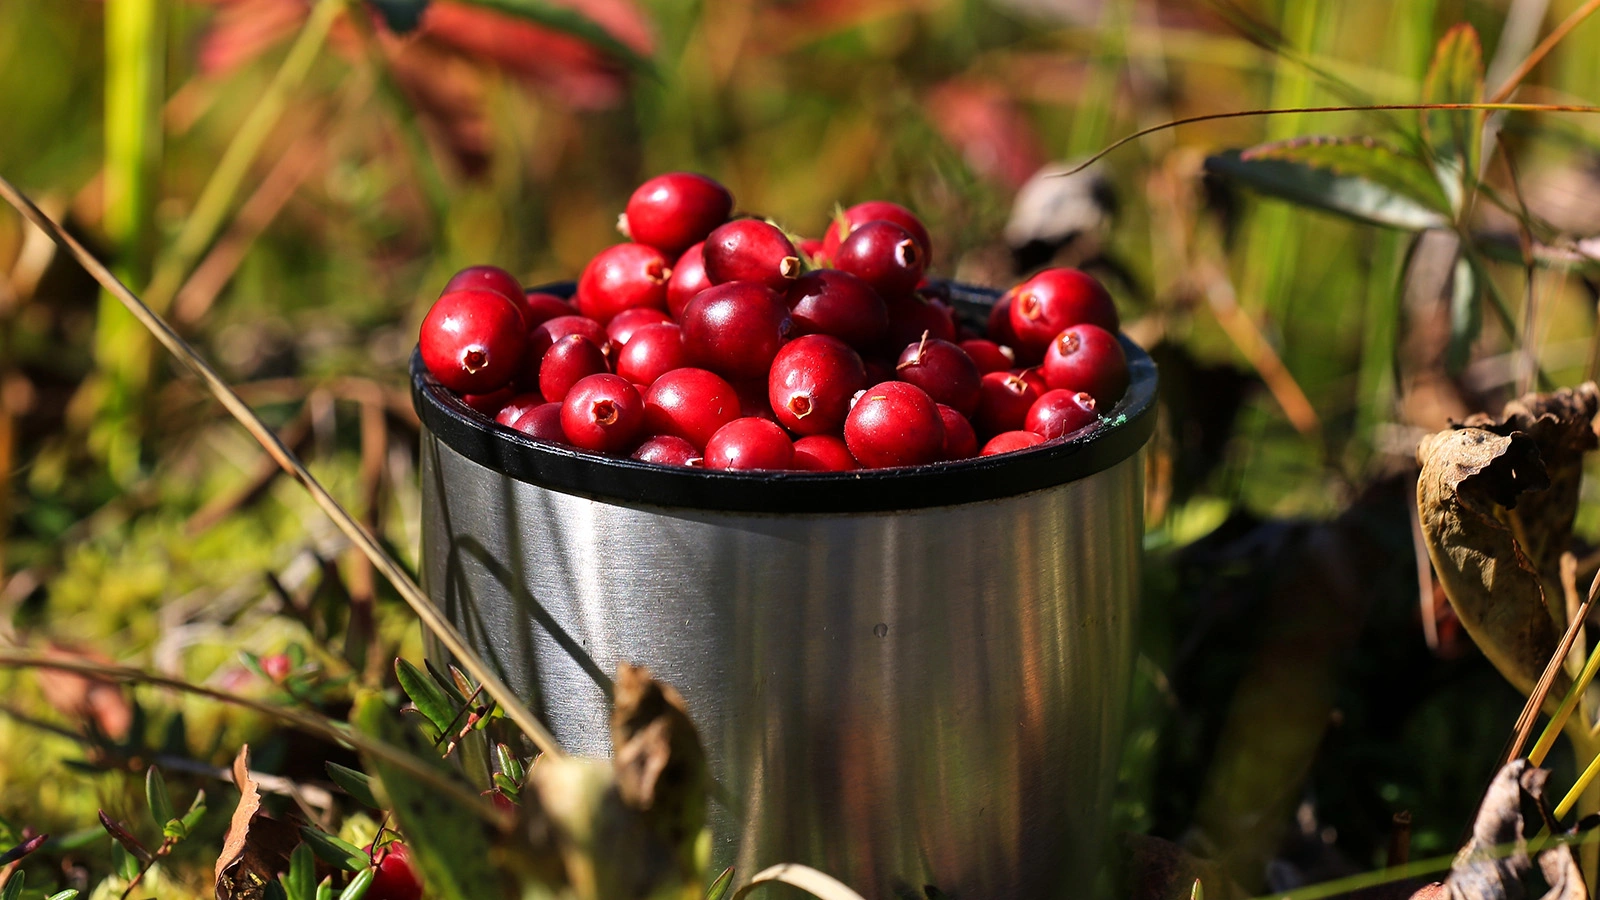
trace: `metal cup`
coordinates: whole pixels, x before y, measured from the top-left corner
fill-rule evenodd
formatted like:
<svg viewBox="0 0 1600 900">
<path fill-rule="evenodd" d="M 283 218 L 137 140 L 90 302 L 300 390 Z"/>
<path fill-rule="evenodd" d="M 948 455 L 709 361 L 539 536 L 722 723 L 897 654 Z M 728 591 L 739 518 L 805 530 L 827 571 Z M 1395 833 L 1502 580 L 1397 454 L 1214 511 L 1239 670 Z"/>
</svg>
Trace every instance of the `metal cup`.
<svg viewBox="0 0 1600 900">
<path fill-rule="evenodd" d="M 735 864 L 742 880 L 774 862 L 799 862 L 824 870 L 874 900 L 926 884 L 963 898 L 1080 896 L 1096 874 L 1116 769 L 1133 649 L 1142 525 L 1142 448 L 1153 427 L 1156 372 L 1147 354 L 1126 341 L 1133 385 L 1096 432 L 1022 452 L 929 467 L 847 473 L 749 473 L 669 468 L 538 444 L 471 411 L 413 361 L 413 395 L 423 426 L 423 583 L 430 595 L 573 753 L 606 756 L 609 675 L 621 661 L 645 664 L 684 695 L 726 798 L 711 808 L 714 868 Z M 955 289 L 968 312 L 993 302 L 993 294 Z"/>
</svg>

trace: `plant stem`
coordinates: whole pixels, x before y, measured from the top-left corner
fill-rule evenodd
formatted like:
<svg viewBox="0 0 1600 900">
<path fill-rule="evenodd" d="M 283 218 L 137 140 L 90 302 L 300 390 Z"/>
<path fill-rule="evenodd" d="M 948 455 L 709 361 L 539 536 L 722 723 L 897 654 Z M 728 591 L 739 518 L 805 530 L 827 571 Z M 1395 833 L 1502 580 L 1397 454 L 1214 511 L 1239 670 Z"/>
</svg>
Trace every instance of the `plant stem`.
<svg viewBox="0 0 1600 900">
<path fill-rule="evenodd" d="M 1542 765 L 1557 737 L 1561 734 L 1584 691 L 1600 669 L 1600 642 L 1589 654 L 1586 664 L 1578 678 L 1571 684 L 1565 696 L 1528 755 L 1529 760 L 1535 765 Z"/>
</svg>

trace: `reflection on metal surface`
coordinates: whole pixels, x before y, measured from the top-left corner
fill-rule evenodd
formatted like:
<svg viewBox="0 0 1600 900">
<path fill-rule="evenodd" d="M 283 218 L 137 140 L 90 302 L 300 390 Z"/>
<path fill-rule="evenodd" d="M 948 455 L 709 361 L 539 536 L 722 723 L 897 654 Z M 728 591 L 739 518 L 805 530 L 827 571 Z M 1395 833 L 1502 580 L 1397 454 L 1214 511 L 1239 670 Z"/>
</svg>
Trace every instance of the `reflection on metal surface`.
<svg viewBox="0 0 1600 900">
<path fill-rule="evenodd" d="M 609 675 L 621 660 L 646 664 L 685 696 L 728 798 L 712 811 L 714 870 L 731 863 L 746 875 L 775 862 L 806 862 L 874 898 L 889 898 L 894 885 L 933 886 L 969 898 L 1080 896 L 1096 869 L 1114 781 L 1133 646 L 1142 504 L 1142 459 L 1138 455 L 1086 479 L 1002 500 L 889 514 L 773 516 L 619 505 L 549 490 L 508 478 L 463 457 L 424 432 L 424 583 L 469 639 L 532 704 L 570 751 L 606 755 Z"/>
</svg>

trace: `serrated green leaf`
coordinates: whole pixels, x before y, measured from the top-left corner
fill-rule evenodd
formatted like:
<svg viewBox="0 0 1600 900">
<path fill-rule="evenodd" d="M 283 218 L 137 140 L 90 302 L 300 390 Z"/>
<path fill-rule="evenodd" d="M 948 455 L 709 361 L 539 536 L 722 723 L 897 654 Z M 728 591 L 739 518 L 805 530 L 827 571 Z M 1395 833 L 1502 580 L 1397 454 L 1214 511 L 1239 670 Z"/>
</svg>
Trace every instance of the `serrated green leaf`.
<svg viewBox="0 0 1600 900">
<path fill-rule="evenodd" d="M 465 0 L 468 4 L 495 10 L 519 18 L 548 29 L 576 37 L 617 58 L 637 73 L 655 76 L 655 66 L 650 60 L 619 39 L 604 27 L 576 10 L 539 0 Z"/>
<path fill-rule="evenodd" d="M 46 900 L 77 900 L 80 894 L 76 889 L 67 889 L 51 896 Z"/>
<path fill-rule="evenodd" d="M 1452 373 L 1459 373 L 1469 360 L 1472 347 L 1481 332 L 1482 324 L 1482 305 L 1479 301 L 1475 271 L 1464 253 L 1456 259 L 1452 277 L 1450 311 L 1450 333 L 1446 356 L 1447 370 Z"/>
<path fill-rule="evenodd" d="M 1443 214 L 1407 196 L 1366 178 L 1341 174 L 1295 161 L 1278 159 L 1243 160 L 1241 151 L 1231 150 L 1207 158 L 1205 165 L 1207 170 L 1233 179 L 1259 192 L 1305 206 L 1321 209 L 1368 223 L 1413 231 L 1443 227 L 1449 223 Z"/>
<path fill-rule="evenodd" d="M 1460 210 L 1466 194 L 1465 185 L 1476 179 L 1479 143 L 1485 116 L 1482 110 L 1444 111 L 1421 111 L 1421 127 L 1424 140 L 1434 153 L 1437 178 L 1450 200 L 1454 210 Z M 1463 23 L 1452 27 L 1438 43 L 1423 86 L 1423 103 L 1481 103 L 1484 90 L 1484 70 L 1481 45 L 1478 35 L 1471 25 Z"/>
<path fill-rule="evenodd" d="M 455 722 L 459 708 L 451 703 L 444 689 L 429 675 L 402 658 L 397 658 L 395 666 L 397 678 L 403 690 L 416 708 L 442 735 Z M 431 755 L 437 755 L 437 751 L 431 751 Z"/>
<path fill-rule="evenodd" d="M 290 857 L 288 872 L 279 878 L 288 900 L 314 900 L 316 888 L 315 871 L 315 855 L 309 844 L 302 843 L 295 848 Z"/>
<path fill-rule="evenodd" d="M 147 770 L 145 789 L 152 819 L 158 828 L 165 828 L 166 824 L 174 819 L 175 815 L 165 781 L 158 767 L 152 765 Z"/>
<path fill-rule="evenodd" d="M 1306 137 L 1260 145 L 1240 152 L 1243 161 L 1274 160 L 1298 163 L 1338 175 L 1364 179 L 1437 212 L 1446 213 L 1450 211 L 1449 201 L 1425 163 L 1392 145 L 1371 137 Z"/>
<path fill-rule="evenodd" d="M 361 900 L 366 894 L 375 876 L 375 869 L 370 867 L 357 874 L 354 878 L 339 895 L 339 900 Z"/>
<path fill-rule="evenodd" d="M 502 887 L 494 870 L 482 862 L 490 857 L 492 841 L 489 827 L 477 813 L 439 791 L 425 785 L 409 773 L 383 761 L 368 757 L 364 760 L 366 768 L 379 780 L 401 831 L 407 835 L 411 856 L 422 874 L 430 896 L 439 900 L 469 900 L 500 895 Z M 442 776 L 456 779 L 460 775 L 435 752 L 421 732 L 395 710 L 376 692 L 365 692 L 357 697 L 351 719 L 357 730 L 406 751 L 435 767 Z"/>
<path fill-rule="evenodd" d="M 372 792 L 370 778 L 365 773 L 331 762 L 325 764 L 330 777 L 338 786 L 359 803 L 373 809 L 382 809 Z"/>
<path fill-rule="evenodd" d="M 25 872 L 17 869 L 7 881 L 3 889 L 0 889 L 0 900 L 19 900 L 22 894 L 25 882 Z"/>
<path fill-rule="evenodd" d="M 734 867 L 730 866 L 721 872 L 709 887 L 705 896 L 705 900 L 723 900 L 730 890 L 734 873 Z"/>
<path fill-rule="evenodd" d="M 369 856 L 359 848 L 337 837 L 310 826 L 301 826 L 300 833 L 315 855 L 327 863 L 343 870 L 354 872 L 370 866 Z"/>
</svg>

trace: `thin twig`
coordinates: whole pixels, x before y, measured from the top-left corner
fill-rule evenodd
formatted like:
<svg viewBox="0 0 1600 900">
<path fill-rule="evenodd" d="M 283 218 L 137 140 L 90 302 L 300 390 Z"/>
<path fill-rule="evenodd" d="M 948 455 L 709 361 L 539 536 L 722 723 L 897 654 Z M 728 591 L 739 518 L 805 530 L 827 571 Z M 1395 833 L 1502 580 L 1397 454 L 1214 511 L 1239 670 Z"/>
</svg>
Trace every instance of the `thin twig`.
<svg viewBox="0 0 1600 900">
<path fill-rule="evenodd" d="M 75 239 L 45 215 L 9 181 L 0 176 L 0 195 L 65 249 L 160 340 L 162 344 L 202 380 L 218 400 L 286 471 L 298 480 L 339 529 L 359 547 L 445 647 L 504 709 L 507 715 L 543 752 L 560 758 L 566 754 L 552 736 L 504 682 L 473 652 L 454 625 L 445 617 L 371 533 L 353 518 L 194 349 Z"/>
<path fill-rule="evenodd" d="M 1590 0 L 1576 10 L 1539 43 L 1489 99 L 1490 104 L 1506 100 L 1512 94 L 1522 81 L 1569 33 L 1597 10 L 1600 10 L 1600 0 Z"/>
<path fill-rule="evenodd" d="M 1507 763 L 1519 757 L 1536 720 L 1538 712 L 1551 690 L 1556 673 L 1561 670 L 1583 624 L 1600 593 L 1600 574 L 1591 583 L 1587 596 L 1577 615 L 1573 616 L 1557 649 L 1548 662 L 1535 689 L 1529 696 L 1515 727 L 1516 735 L 1506 759 Z M 1579 691 L 1571 689 L 1551 722 L 1560 717 L 1564 726 L 1565 716 L 1570 715 L 1572 703 L 1567 701 L 1575 701 Z M 1559 732 L 1559 725 L 1553 731 Z"/>
</svg>

